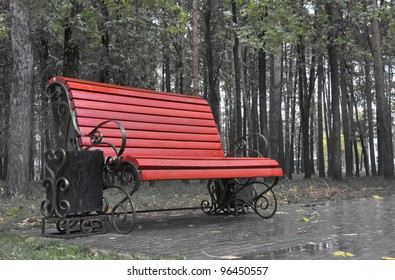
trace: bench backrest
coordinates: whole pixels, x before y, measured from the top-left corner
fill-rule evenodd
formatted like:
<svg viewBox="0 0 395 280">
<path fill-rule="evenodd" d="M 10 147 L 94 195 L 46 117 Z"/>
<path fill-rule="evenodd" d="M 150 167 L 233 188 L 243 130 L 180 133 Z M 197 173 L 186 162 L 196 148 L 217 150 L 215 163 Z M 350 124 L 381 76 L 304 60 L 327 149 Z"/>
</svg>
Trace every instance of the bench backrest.
<svg viewBox="0 0 395 280">
<path fill-rule="evenodd" d="M 217 128 L 209 104 L 201 97 L 159 92 L 74 79 L 61 77 L 55 77 L 50 80 L 50 84 L 56 82 L 62 83 L 66 87 L 74 123 L 82 134 L 77 141 L 80 149 L 90 145 L 90 138 L 86 136 L 95 126 L 106 120 L 116 120 L 122 123 L 127 132 L 127 144 L 124 154 L 139 157 L 203 157 L 224 157 L 221 143 Z M 116 146 L 121 146 L 121 135 L 115 124 L 108 122 L 101 131 L 104 136 L 103 141 L 111 143 Z M 113 154 L 113 149 L 106 147 L 101 147 L 107 156 Z"/>
</svg>

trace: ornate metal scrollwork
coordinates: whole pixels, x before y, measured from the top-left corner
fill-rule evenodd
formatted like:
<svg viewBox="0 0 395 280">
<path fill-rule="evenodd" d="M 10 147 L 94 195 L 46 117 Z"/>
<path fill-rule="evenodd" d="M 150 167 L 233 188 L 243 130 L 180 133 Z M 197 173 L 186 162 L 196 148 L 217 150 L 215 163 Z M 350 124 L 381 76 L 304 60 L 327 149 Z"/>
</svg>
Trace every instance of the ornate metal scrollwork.
<svg viewBox="0 0 395 280">
<path fill-rule="evenodd" d="M 64 218 L 69 214 L 70 210 L 70 205 L 69 201 L 65 200 L 59 200 L 59 192 L 67 192 L 69 189 L 69 182 L 67 178 L 63 177 L 59 177 L 60 172 L 61 172 L 65 165 L 66 159 L 66 153 L 63 149 L 59 149 L 55 150 L 50 149 L 45 152 L 44 157 L 45 165 L 47 169 L 50 174 L 50 177 L 48 177 L 44 180 L 43 185 L 46 190 L 47 194 L 47 198 L 41 202 L 41 211 L 42 215 L 46 218 L 52 217 L 54 215 L 59 218 Z"/>
<path fill-rule="evenodd" d="M 107 211 L 110 224 L 120 233 L 128 234 L 133 229 L 136 215 L 136 208 L 131 197 L 139 189 L 140 185 L 137 170 L 133 164 L 129 162 L 114 162 L 110 161 L 106 164 L 105 171 L 105 176 L 112 179 L 107 181 L 105 189 L 113 192 L 105 199 L 107 205 L 108 211 Z M 129 188 L 131 187 L 131 189 L 128 193 L 122 186 L 125 185 Z M 119 178 L 120 187 L 116 185 L 115 178 Z M 114 192 L 117 192 L 121 197 L 117 199 Z"/>
<path fill-rule="evenodd" d="M 47 97 L 51 100 L 52 108 L 52 112 L 54 120 L 54 126 L 55 130 L 54 133 L 56 141 L 56 147 L 64 148 L 66 150 L 79 150 L 79 146 L 76 140 L 78 136 L 81 136 L 81 133 L 78 127 L 76 120 L 75 113 L 70 106 L 70 101 L 69 97 L 67 93 L 68 91 L 64 84 L 60 82 L 53 82 L 48 85 L 47 90 Z"/>
<path fill-rule="evenodd" d="M 251 133 L 245 135 L 238 139 L 233 143 L 234 151 L 227 154 L 227 157 L 232 156 L 253 156 L 262 158 L 267 156 L 269 149 L 269 143 L 265 136 L 259 133 Z"/>
<path fill-rule="evenodd" d="M 276 181 L 270 186 L 264 182 L 251 178 L 248 180 L 242 181 L 235 179 L 221 179 L 209 180 L 209 181 L 207 186 L 211 201 L 206 200 L 202 201 L 201 206 L 202 211 L 207 214 L 225 214 L 238 215 L 247 213 L 250 208 L 261 217 L 267 219 L 273 216 L 277 209 L 277 201 L 272 188 L 276 185 L 277 181 Z"/>
<path fill-rule="evenodd" d="M 75 182 L 80 179 L 74 179 L 70 177 L 71 181 L 67 178 L 70 173 L 70 162 L 72 157 L 71 153 L 75 155 L 82 152 L 67 152 L 61 148 L 56 150 L 50 149 L 45 151 L 44 158 L 46 169 L 50 175 L 44 180 L 43 185 L 46 191 L 46 197 L 41 204 L 41 212 L 44 217 L 42 224 L 42 234 L 49 237 L 60 236 L 67 238 L 78 235 L 78 233 L 89 234 L 104 233 L 106 230 L 106 221 L 105 216 L 101 213 L 94 214 L 95 209 L 88 212 L 83 212 L 86 210 L 76 210 L 79 209 L 88 209 L 86 208 L 79 208 L 74 198 L 76 193 L 75 189 L 82 186 Z M 57 233 L 48 233 L 45 224 L 55 226 Z M 101 184 L 97 185 L 101 189 Z M 76 170 L 80 170 L 77 166 Z M 71 196 L 70 192 L 74 193 Z M 97 158 L 104 158 L 102 156 Z"/>
</svg>

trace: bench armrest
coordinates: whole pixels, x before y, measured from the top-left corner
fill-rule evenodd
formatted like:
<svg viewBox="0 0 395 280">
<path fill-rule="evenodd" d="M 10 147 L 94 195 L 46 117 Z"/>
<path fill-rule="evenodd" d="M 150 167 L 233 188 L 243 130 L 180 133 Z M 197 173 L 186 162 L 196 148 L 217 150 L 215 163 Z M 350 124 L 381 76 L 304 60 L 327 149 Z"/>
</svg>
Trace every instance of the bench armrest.
<svg viewBox="0 0 395 280">
<path fill-rule="evenodd" d="M 91 131 L 86 135 L 89 136 L 91 140 L 91 145 L 85 148 L 85 150 L 86 150 L 99 145 L 104 145 L 108 146 L 112 148 L 116 154 L 117 160 L 119 160 L 121 155 L 122 155 L 126 147 L 127 138 L 126 134 L 126 130 L 122 124 L 118 121 L 114 120 L 107 120 L 102 122 L 98 125 Z M 121 146 L 119 149 L 114 145 L 110 143 L 101 141 L 103 140 L 103 135 L 101 131 L 99 130 L 106 124 L 111 122 L 114 123 L 119 127 L 122 139 Z"/>
<path fill-rule="evenodd" d="M 235 150 L 231 152 L 226 155 L 227 157 L 241 155 L 246 156 L 250 156 L 253 154 L 258 157 L 262 158 L 267 156 L 269 149 L 269 145 L 268 141 L 265 136 L 259 133 L 251 133 L 243 136 L 234 142 Z"/>
</svg>

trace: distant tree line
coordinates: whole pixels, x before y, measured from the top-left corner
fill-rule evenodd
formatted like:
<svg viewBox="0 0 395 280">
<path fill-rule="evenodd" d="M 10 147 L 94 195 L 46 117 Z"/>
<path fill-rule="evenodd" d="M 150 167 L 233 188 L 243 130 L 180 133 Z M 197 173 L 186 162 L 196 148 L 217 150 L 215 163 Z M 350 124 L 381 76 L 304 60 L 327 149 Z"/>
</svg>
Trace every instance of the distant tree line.
<svg viewBox="0 0 395 280">
<path fill-rule="evenodd" d="M 381 175 L 389 179 L 394 178 L 393 128 L 395 69 L 395 0 L 281 0 L 226 0 L 222 1 L 204 0 L 86 0 L 10 1 L 0 0 L 0 179 L 7 180 L 5 195 L 29 194 L 28 181 L 43 179 L 43 152 L 54 143 L 50 131 L 49 102 L 44 92 L 48 79 L 58 75 L 163 91 L 202 95 L 209 101 L 220 131 L 225 149 L 232 150 L 234 141 L 244 134 L 256 132 L 266 135 L 270 143 L 270 156 L 278 160 L 289 179 L 296 173 L 303 173 L 305 178 L 315 175 L 340 179 L 344 176 Z"/>
</svg>

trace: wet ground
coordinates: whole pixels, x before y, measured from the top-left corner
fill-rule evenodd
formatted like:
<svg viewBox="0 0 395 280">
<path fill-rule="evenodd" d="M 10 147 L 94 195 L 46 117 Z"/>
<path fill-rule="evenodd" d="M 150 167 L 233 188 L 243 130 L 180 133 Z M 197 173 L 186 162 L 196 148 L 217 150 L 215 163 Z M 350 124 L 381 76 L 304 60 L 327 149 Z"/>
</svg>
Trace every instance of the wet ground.
<svg viewBox="0 0 395 280">
<path fill-rule="evenodd" d="M 105 234 L 73 239 L 66 241 L 86 246 L 90 248 L 115 252 L 133 254 L 147 259 L 162 257 L 168 258 L 205 259 L 266 259 L 287 260 L 291 259 L 304 260 L 322 259 L 326 260 L 337 259 L 359 259 L 376 260 L 395 256 L 395 195 L 381 196 L 376 195 L 357 199 L 332 201 L 321 203 L 280 205 L 275 216 L 269 220 L 262 219 L 253 213 L 239 216 L 208 216 L 199 211 L 190 211 L 151 213 L 143 213 L 138 215 L 135 228 L 127 235 L 123 235 L 112 232 Z"/>
</svg>

